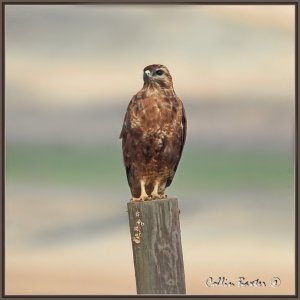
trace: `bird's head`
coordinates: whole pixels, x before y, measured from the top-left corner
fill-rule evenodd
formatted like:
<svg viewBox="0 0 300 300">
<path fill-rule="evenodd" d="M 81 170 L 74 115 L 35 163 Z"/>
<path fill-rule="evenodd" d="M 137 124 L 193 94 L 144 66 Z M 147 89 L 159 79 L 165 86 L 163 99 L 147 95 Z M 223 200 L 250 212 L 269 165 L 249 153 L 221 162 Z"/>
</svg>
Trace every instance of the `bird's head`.
<svg viewBox="0 0 300 300">
<path fill-rule="evenodd" d="M 171 88 L 173 87 L 172 78 L 170 74 L 168 69 L 163 65 L 158 64 L 154 64 L 148 66 L 144 68 L 143 73 L 144 84 L 147 85 L 158 85 L 163 88 Z"/>
</svg>

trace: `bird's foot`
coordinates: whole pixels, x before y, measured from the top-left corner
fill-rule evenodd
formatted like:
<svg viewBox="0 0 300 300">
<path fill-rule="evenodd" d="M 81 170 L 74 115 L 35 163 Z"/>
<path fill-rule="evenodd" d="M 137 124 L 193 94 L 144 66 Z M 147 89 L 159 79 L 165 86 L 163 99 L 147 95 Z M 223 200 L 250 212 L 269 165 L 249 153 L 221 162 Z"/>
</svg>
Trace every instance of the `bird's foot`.
<svg viewBox="0 0 300 300">
<path fill-rule="evenodd" d="M 156 200 L 161 199 L 159 200 L 167 198 L 167 195 L 157 194 L 153 194 L 152 192 L 151 196 L 152 200 Z"/>
<path fill-rule="evenodd" d="M 131 199 L 132 202 L 139 202 L 148 201 L 152 200 L 151 196 L 149 196 L 146 194 L 141 194 L 141 196 L 137 198 L 133 197 Z"/>
<path fill-rule="evenodd" d="M 137 198 L 133 197 L 131 198 L 131 202 L 141 202 L 142 201 L 141 198 Z"/>
<path fill-rule="evenodd" d="M 162 196 L 156 193 L 152 193 L 151 195 L 151 199 L 154 200 L 161 199 L 160 196 Z"/>
</svg>

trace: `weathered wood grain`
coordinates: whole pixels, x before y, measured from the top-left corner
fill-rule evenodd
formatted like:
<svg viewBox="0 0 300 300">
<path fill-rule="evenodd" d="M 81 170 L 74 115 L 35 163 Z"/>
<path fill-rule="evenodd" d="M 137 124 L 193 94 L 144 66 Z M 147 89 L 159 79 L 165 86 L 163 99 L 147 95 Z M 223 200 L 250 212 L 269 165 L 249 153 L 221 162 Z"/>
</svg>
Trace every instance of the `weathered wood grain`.
<svg viewBox="0 0 300 300">
<path fill-rule="evenodd" d="M 184 269 L 179 218 L 179 213 L 178 202 L 176 198 L 169 198 L 162 200 L 157 200 L 141 202 L 131 202 L 127 204 L 128 208 L 129 221 L 133 252 L 137 291 L 138 294 L 186 294 Z"/>
</svg>

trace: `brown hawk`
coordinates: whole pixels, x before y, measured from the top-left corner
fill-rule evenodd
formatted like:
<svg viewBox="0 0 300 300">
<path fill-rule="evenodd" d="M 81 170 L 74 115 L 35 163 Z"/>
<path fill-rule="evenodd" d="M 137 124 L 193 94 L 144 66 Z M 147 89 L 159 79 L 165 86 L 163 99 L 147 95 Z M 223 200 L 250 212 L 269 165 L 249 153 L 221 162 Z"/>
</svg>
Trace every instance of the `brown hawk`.
<svg viewBox="0 0 300 300">
<path fill-rule="evenodd" d="M 123 157 L 129 186 L 130 186 L 132 197 L 132 201 L 140 201 L 165 198 L 165 188 L 171 184 L 181 157 L 186 137 L 186 120 L 184 108 L 181 100 L 177 97 L 173 88 L 172 78 L 168 70 L 165 66 L 159 64 L 156 64 L 145 67 L 143 76 L 144 82 L 143 88 L 132 98 L 128 106 L 120 136 L 122 140 Z"/>
</svg>

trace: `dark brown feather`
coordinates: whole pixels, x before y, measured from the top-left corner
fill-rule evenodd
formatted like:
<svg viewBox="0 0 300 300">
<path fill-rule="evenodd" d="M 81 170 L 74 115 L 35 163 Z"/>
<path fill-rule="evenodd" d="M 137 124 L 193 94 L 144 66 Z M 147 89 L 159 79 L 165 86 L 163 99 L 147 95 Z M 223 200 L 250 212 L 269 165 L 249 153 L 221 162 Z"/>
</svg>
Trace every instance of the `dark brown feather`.
<svg viewBox="0 0 300 300">
<path fill-rule="evenodd" d="M 186 139 L 187 125 L 185 111 L 183 104 L 182 106 L 183 115 L 182 118 L 183 132 L 183 136 L 181 144 L 180 153 L 179 158 L 174 168 L 174 175 L 171 177 L 169 177 L 166 183 L 166 187 L 169 187 L 171 184 L 177 169 L 179 162 L 181 158 L 182 154 Z"/>
</svg>

